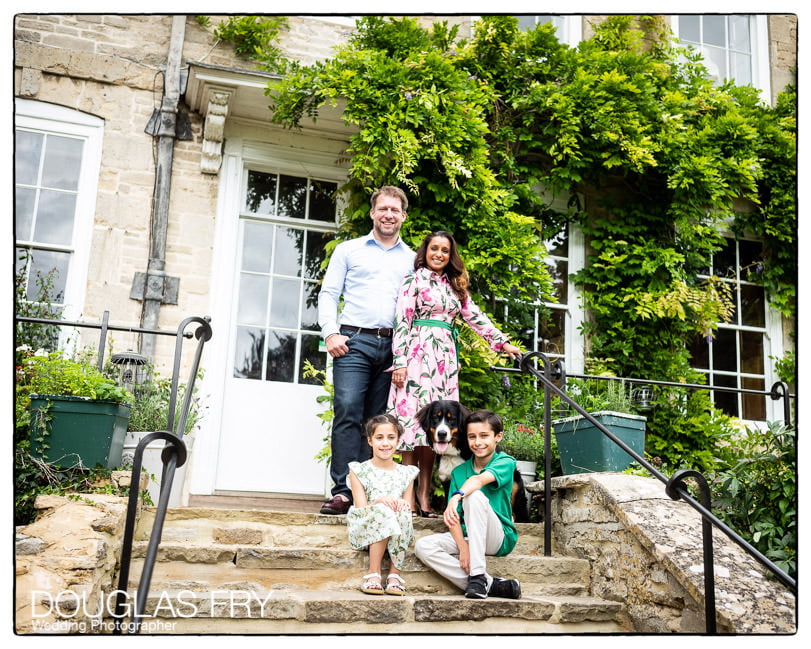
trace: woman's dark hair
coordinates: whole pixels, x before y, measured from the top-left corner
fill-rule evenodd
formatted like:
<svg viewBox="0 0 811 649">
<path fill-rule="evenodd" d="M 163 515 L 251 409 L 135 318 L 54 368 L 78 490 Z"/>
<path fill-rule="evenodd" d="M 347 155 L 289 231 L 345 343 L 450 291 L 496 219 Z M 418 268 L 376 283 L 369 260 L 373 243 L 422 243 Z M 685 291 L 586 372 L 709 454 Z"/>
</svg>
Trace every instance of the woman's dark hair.
<svg viewBox="0 0 811 649">
<path fill-rule="evenodd" d="M 446 231 L 434 231 L 426 236 L 417 250 L 414 263 L 414 270 L 427 267 L 427 249 L 432 239 L 440 237 L 445 238 L 449 241 L 450 245 L 449 261 L 444 271 L 453 289 L 460 301 L 464 303 L 468 296 L 469 278 L 464 263 L 459 254 L 457 244 L 452 234 Z"/>
<path fill-rule="evenodd" d="M 478 410 L 471 413 L 467 418 L 465 424 L 467 425 L 471 423 L 488 423 L 495 434 L 503 433 L 504 428 L 502 418 L 497 414 L 488 410 Z"/>
<path fill-rule="evenodd" d="M 393 425 L 396 431 L 397 431 L 398 439 L 400 439 L 404 433 L 404 428 L 397 418 L 390 414 L 387 413 L 374 416 L 367 420 L 365 427 L 365 432 L 367 439 L 371 439 L 374 434 L 374 432 L 379 425 L 387 423 Z"/>
</svg>

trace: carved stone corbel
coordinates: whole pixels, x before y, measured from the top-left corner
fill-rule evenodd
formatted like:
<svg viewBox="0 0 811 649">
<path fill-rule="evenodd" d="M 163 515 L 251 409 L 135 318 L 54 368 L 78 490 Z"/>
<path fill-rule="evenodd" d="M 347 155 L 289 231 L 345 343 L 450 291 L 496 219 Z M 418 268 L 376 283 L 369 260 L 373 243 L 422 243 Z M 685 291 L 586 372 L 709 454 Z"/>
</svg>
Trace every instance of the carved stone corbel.
<svg viewBox="0 0 811 649">
<path fill-rule="evenodd" d="M 217 174 L 221 165 L 225 126 L 229 103 L 233 94 L 232 90 L 222 89 L 210 90 L 204 126 L 201 161 L 201 173 Z"/>
</svg>

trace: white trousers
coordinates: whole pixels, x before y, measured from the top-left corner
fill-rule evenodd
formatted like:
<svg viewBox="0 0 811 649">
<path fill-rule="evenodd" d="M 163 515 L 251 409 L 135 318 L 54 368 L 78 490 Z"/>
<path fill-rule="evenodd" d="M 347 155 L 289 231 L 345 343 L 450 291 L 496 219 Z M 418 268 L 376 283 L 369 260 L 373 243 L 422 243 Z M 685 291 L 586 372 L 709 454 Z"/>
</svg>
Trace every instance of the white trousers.
<svg viewBox="0 0 811 649">
<path fill-rule="evenodd" d="M 469 575 L 485 574 L 488 590 L 492 582 L 492 577 L 486 573 L 486 555 L 495 555 L 503 543 L 504 532 L 500 521 L 491 507 L 488 499 L 478 490 L 462 499 L 463 508 L 470 554 L 470 573 L 465 572 L 458 561 L 459 550 L 450 532 L 429 535 L 418 539 L 415 545 L 415 553 L 420 561 L 461 589 L 466 590 Z"/>
</svg>

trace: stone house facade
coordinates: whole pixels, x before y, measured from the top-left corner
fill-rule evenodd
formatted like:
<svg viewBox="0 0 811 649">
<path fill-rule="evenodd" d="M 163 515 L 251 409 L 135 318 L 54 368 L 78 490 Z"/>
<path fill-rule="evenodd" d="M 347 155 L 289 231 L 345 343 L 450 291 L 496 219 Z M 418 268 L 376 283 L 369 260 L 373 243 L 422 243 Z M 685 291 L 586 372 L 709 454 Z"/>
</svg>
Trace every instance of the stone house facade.
<svg viewBox="0 0 811 649">
<path fill-rule="evenodd" d="M 34 272 L 57 266 L 64 319 L 96 322 L 109 310 L 111 323 L 172 329 L 187 316 L 211 316 L 214 336 L 206 348 L 202 393 L 210 412 L 196 434 L 185 497 L 282 494 L 302 498 L 318 498 L 328 489 L 326 467 L 313 459 L 323 444 L 324 431 L 312 405 L 322 389 L 301 373 L 304 359 L 324 366 L 310 301 L 318 277 L 312 272 L 336 228 L 337 205 L 323 198 L 345 178 L 349 162 L 344 154 L 350 133 L 336 110 L 294 132 L 269 124 L 265 87 L 274 77 L 257 71 L 192 16 L 101 14 L 22 14 L 15 17 L 14 72 L 17 201 L 16 240 L 19 248 L 31 251 Z M 788 14 L 747 17 L 752 57 L 752 81 L 771 100 L 794 77 L 797 18 Z M 343 16 L 291 16 L 279 44 L 286 54 L 307 64 L 325 58 L 354 31 L 354 19 Z M 573 43 L 588 36 L 598 16 L 553 17 L 562 38 Z M 582 366 L 582 342 L 577 337 L 578 310 L 572 305 L 563 338 L 568 368 Z M 788 330 L 777 316 L 763 329 L 772 344 L 767 355 L 780 356 Z M 149 352 L 159 369 L 171 367 L 172 339 L 153 342 Z M 116 351 L 144 348 L 136 336 L 122 331 L 113 336 Z M 573 233 L 566 256 L 570 271 L 583 261 L 582 244 Z M 460 34 L 472 29 L 473 17 L 422 16 L 421 21 L 444 19 L 460 23 Z M 162 128 L 165 107 L 177 124 L 176 136 L 167 138 Z M 297 430 L 297 443 L 286 447 L 278 432 Z M 92 344 L 95 333 L 78 332 L 82 344 Z M 550 17 L 523 16 L 527 24 Z"/>
</svg>

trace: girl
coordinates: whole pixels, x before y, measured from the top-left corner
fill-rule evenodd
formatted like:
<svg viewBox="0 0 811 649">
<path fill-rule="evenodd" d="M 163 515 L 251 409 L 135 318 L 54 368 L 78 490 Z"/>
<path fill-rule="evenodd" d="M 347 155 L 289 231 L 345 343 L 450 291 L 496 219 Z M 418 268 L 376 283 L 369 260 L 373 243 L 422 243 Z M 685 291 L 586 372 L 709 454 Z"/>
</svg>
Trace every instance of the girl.
<svg viewBox="0 0 811 649">
<path fill-rule="evenodd" d="M 414 263 L 414 272 L 406 276 L 398 296 L 393 341 L 393 369 L 388 410 L 397 416 L 404 426 L 404 435 L 401 447 L 403 464 L 419 466 L 418 495 L 415 503 L 417 513 L 423 516 L 436 517 L 429 506 L 434 454 L 415 416 L 419 409 L 435 400 L 459 400 L 458 380 L 459 368 L 454 321 L 457 317 L 465 322 L 497 352 L 504 352 L 514 359 L 521 351 L 509 341 L 478 308 L 470 298 L 468 275 L 454 238 L 446 230 L 427 234 L 417 251 Z"/>
<path fill-rule="evenodd" d="M 349 462 L 349 481 L 354 502 L 346 514 L 347 527 L 350 545 L 356 549 L 369 548 L 369 572 L 363 577 L 362 592 L 372 594 L 405 595 L 405 582 L 400 575 L 406 552 L 414 538 L 410 503 L 413 498 L 413 482 L 418 472 L 417 466 L 405 466 L 395 462 L 394 457 L 404 429 L 396 418 L 388 413 L 370 418 L 367 422 L 365 429 L 367 441 L 373 451 L 371 459 L 361 463 Z M 390 560 L 390 569 L 384 589 L 381 578 L 382 560 L 387 549 Z"/>
</svg>

